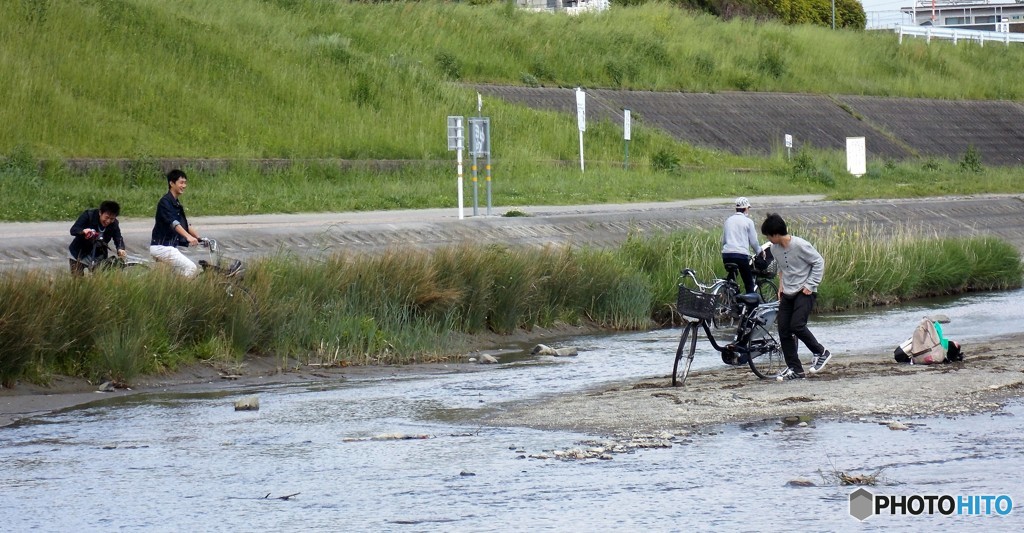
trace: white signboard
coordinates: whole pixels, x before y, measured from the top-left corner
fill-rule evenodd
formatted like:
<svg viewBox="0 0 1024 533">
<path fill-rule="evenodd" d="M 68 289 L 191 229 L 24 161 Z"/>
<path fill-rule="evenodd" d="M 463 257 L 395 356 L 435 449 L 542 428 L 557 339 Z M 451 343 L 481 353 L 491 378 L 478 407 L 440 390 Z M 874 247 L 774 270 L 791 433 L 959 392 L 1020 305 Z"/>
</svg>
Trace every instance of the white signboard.
<svg viewBox="0 0 1024 533">
<path fill-rule="evenodd" d="M 846 137 L 847 164 L 847 170 L 853 175 L 858 177 L 863 176 L 866 172 L 866 146 L 864 137 Z"/>
<path fill-rule="evenodd" d="M 582 89 L 578 88 L 576 90 L 576 96 L 578 120 L 578 128 L 580 132 L 586 131 L 585 93 Z"/>
<path fill-rule="evenodd" d="M 631 140 L 631 114 L 629 109 L 624 109 L 624 140 Z"/>
<path fill-rule="evenodd" d="M 793 146 L 793 138 L 791 134 L 785 134 L 785 147 L 788 148 L 792 148 Z"/>
<path fill-rule="evenodd" d="M 459 150 L 463 148 L 463 138 L 464 133 L 463 128 L 463 116 L 448 116 L 447 123 L 447 130 L 448 150 L 451 151 Z"/>
</svg>

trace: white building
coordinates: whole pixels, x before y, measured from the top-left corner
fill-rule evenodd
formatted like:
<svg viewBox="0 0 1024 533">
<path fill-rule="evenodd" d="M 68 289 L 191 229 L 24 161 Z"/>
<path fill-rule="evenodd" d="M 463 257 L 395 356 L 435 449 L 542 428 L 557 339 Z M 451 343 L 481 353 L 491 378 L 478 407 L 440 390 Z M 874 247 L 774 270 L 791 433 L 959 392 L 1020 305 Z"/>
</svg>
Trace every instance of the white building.
<svg viewBox="0 0 1024 533">
<path fill-rule="evenodd" d="M 988 0 L 971 0 L 951 2 L 942 2 L 926 0 L 921 0 L 909 7 L 902 7 L 900 11 L 910 18 L 911 25 L 950 28 L 958 28 L 985 31 L 1024 33 L 1024 0 L 1020 2 L 992 2 Z"/>
<path fill-rule="evenodd" d="M 534 11 L 563 11 L 572 14 L 589 11 L 603 11 L 608 9 L 610 4 L 609 0 L 517 0 L 517 5 L 521 8 Z"/>
</svg>

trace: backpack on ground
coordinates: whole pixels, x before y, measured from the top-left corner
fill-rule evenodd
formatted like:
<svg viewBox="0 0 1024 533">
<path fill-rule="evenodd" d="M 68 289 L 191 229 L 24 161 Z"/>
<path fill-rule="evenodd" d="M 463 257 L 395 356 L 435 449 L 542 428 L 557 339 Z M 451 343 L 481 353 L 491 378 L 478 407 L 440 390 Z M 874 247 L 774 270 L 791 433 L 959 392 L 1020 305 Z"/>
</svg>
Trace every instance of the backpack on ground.
<svg viewBox="0 0 1024 533">
<path fill-rule="evenodd" d="M 940 323 L 949 323 L 949 318 L 944 315 L 935 315 L 922 318 L 911 337 L 899 345 L 894 351 L 894 357 L 897 362 L 913 364 L 928 364 L 949 363 L 963 360 L 963 355 L 958 342 L 947 340 L 947 347 L 943 347 Z"/>
</svg>

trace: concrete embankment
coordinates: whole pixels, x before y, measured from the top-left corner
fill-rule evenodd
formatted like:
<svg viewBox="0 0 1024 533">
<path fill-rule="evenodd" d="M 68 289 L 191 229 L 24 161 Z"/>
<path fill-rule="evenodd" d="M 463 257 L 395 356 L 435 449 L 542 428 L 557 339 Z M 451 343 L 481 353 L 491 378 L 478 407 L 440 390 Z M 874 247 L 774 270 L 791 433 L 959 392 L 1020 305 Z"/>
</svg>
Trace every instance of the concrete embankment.
<svg viewBox="0 0 1024 533">
<path fill-rule="evenodd" d="M 492 208 L 490 217 L 482 206 L 475 217 L 467 207 L 461 220 L 457 208 L 379 212 L 197 217 L 190 221 L 206 236 L 216 238 L 227 255 L 245 259 L 286 251 L 300 255 L 327 254 L 341 250 L 373 252 L 393 247 L 416 247 L 427 248 L 460 243 L 530 245 L 563 244 L 613 246 L 622 242 L 631 232 L 652 233 L 692 228 L 717 228 L 731 211 L 731 197 L 658 203 L 567 206 L 505 206 Z M 810 229 L 840 224 L 892 228 L 901 223 L 930 234 L 956 236 L 984 234 L 998 236 L 1024 251 L 1024 195 L 986 195 L 982 196 L 846 201 L 826 201 L 817 196 L 781 197 L 751 197 L 753 219 L 760 220 L 767 212 L 778 211 L 795 227 Z M 66 268 L 70 221 L 0 224 L 0 270 L 15 268 Z M 130 252 L 147 257 L 151 218 L 126 218 L 120 222 Z M 513 209 L 530 214 L 526 217 L 499 216 Z"/>
</svg>

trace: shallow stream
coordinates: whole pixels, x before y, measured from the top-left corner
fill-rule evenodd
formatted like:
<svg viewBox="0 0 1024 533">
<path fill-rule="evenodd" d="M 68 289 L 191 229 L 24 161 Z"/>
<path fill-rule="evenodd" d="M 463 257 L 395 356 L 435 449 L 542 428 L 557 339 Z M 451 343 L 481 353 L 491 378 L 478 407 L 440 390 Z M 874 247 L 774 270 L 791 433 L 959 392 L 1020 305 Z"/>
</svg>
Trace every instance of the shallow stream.
<svg viewBox="0 0 1024 533">
<path fill-rule="evenodd" d="M 499 403 L 581 391 L 605 382 L 669 374 L 678 329 L 573 339 L 581 354 L 574 358 L 502 357 L 502 364 L 470 372 L 347 380 L 310 386 L 274 386 L 216 394 L 157 394 L 132 396 L 38 418 L 0 430 L 0 514 L 8 531 L 93 531 L 113 529 L 159 531 L 423 531 L 542 530 L 564 531 L 819 530 L 917 530 L 940 527 L 983 531 L 1024 529 L 1024 507 L 1003 516 L 875 516 L 861 523 L 849 515 L 848 500 L 855 487 L 838 485 L 835 473 L 877 475 L 880 483 L 869 490 L 888 495 L 1007 495 L 1024 506 L 1024 401 L 998 412 L 955 418 L 915 418 L 910 431 L 893 431 L 875 421 L 847 422 L 813 421 L 806 427 L 770 423 L 720 426 L 673 438 L 671 448 L 641 449 L 605 460 L 563 461 L 529 456 L 584 446 L 603 437 L 566 432 L 486 427 L 470 423 L 478 409 Z M 969 365 L 971 341 L 1023 331 L 1022 291 L 932 301 L 907 307 L 814 318 L 812 328 L 835 354 L 884 347 L 886 352 L 908 336 L 922 315 L 941 312 L 951 317 L 945 334 L 964 343 Z M 261 410 L 236 413 L 231 404 L 246 394 L 259 394 Z M 694 367 L 724 366 L 714 353 L 698 354 Z M 789 485 L 795 478 L 815 482 L 810 488 Z M 379 440 L 386 436 L 427 437 Z"/>
</svg>

